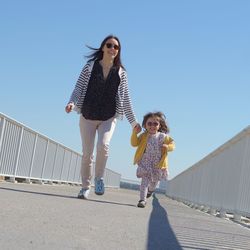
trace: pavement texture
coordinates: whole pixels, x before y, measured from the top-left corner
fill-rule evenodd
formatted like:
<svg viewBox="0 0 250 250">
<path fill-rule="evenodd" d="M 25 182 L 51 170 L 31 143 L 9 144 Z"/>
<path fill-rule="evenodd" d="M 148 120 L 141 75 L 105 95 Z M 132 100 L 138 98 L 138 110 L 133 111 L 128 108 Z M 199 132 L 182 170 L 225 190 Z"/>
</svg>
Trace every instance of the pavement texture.
<svg viewBox="0 0 250 250">
<path fill-rule="evenodd" d="M 148 200 L 146 208 L 138 208 L 137 203 L 139 199 L 139 191 L 123 189 L 115 189 L 107 188 L 104 196 L 97 196 L 92 192 L 87 200 L 76 199 L 80 187 L 65 185 L 47 185 L 1 182 L 0 183 L 0 250 L 54 249 L 105 250 L 148 250 L 211 249 L 250 250 L 250 229 L 226 219 L 216 217 L 191 208 L 179 202 L 172 200 L 161 194 L 156 194 Z"/>
</svg>

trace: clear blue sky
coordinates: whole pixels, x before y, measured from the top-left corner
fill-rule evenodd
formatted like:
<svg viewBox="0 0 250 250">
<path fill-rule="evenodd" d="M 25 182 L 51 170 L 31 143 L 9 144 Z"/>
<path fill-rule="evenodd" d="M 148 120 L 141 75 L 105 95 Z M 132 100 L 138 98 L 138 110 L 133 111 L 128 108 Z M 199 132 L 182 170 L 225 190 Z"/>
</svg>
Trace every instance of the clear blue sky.
<svg viewBox="0 0 250 250">
<path fill-rule="evenodd" d="M 171 134 L 176 142 L 176 150 L 169 155 L 171 179 L 203 158 L 249 125 L 250 85 L 250 0 L 208 0 L 112 1 L 93 0 L 89 1 L 78 0 L 70 1 L 60 0 L 27 1 L 9 0 L 1 1 L 0 14 L 0 111 L 35 130 L 81 153 L 81 144 L 78 123 L 79 116 L 75 113 L 65 114 L 64 109 L 82 68 L 86 61 L 85 57 L 89 52 L 85 45 L 98 47 L 105 36 L 112 33 L 120 38 L 122 46 L 122 60 L 127 70 L 132 101 L 137 118 L 141 122 L 144 114 L 150 111 L 160 110 L 164 112 L 168 119 Z M 135 168 L 132 164 L 135 149 L 130 146 L 131 127 L 126 119 L 118 123 L 111 145 L 110 154 L 107 167 L 122 174 L 123 178 L 135 179 Z"/>
</svg>

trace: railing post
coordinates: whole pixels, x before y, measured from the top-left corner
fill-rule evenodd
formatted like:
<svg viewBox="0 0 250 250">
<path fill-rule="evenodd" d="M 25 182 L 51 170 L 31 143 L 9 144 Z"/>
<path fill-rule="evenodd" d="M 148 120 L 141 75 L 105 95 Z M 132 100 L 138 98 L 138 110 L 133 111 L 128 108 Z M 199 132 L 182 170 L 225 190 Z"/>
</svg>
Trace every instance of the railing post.
<svg viewBox="0 0 250 250">
<path fill-rule="evenodd" d="M 72 150 L 71 152 L 70 161 L 68 170 L 67 179 L 67 183 L 69 180 L 69 176 L 71 165 L 73 154 Z"/>
<path fill-rule="evenodd" d="M 5 128 L 6 120 L 4 116 L 3 119 L 1 126 L 2 126 L 2 127 L 0 135 L 0 154 L 1 152 L 2 147 L 3 137 Z M 0 165 L 1 167 L 1 162 L 0 161 Z M 1 168 L 0 169 L 0 174 L 1 172 Z"/>
<path fill-rule="evenodd" d="M 16 182 L 15 179 L 17 171 L 17 168 L 18 166 L 20 153 L 22 141 L 24 128 L 22 127 L 21 126 L 21 131 L 20 133 L 18 145 L 17 152 L 16 156 L 14 169 L 13 176 L 14 177 L 10 177 L 10 181 L 15 183 Z"/>
<path fill-rule="evenodd" d="M 43 164 L 41 176 L 41 178 L 39 182 L 39 184 L 43 184 L 43 179 L 44 171 L 47 159 L 47 156 L 49 144 L 49 139 L 47 139 L 47 142 L 45 154 Z"/>
<path fill-rule="evenodd" d="M 78 154 L 75 162 L 74 171 L 73 178 L 73 182 L 75 179 L 75 174 L 78 162 L 79 155 L 78 157 Z"/>
<path fill-rule="evenodd" d="M 62 180 L 62 175 L 64 167 L 65 157 L 65 153 L 66 149 L 64 148 L 63 158 L 62 165 L 60 173 L 60 184 Z"/>
<path fill-rule="evenodd" d="M 216 209 L 211 207 L 209 210 L 209 214 L 212 215 L 216 215 L 216 211 L 217 213 Z"/>
<path fill-rule="evenodd" d="M 241 215 L 237 213 L 237 215 L 235 212 L 233 219 L 233 221 L 237 222 L 241 222 Z"/>
<path fill-rule="evenodd" d="M 28 178 L 26 178 L 25 182 L 27 183 L 31 183 L 31 175 L 33 167 L 35 154 L 36 150 L 37 142 L 38 138 L 38 134 L 36 132 L 35 139 L 33 147 L 32 156 L 30 166 Z"/>
<path fill-rule="evenodd" d="M 53 184 L 53 180 L 54 170 L 56 162 L 58 150 L 59 145 L 57 143 L 55 155 L 54 159 L 52 172 L 51 175 L 51 180 L 48 182 L 51 184 Z"/>
<path fill-rule="evenodd" d="M 221 218 L 225 218 L 226 216 L 226 210 L 222 210 L 220 211 L 219 212 L 219 217 Z"/>
</svg>

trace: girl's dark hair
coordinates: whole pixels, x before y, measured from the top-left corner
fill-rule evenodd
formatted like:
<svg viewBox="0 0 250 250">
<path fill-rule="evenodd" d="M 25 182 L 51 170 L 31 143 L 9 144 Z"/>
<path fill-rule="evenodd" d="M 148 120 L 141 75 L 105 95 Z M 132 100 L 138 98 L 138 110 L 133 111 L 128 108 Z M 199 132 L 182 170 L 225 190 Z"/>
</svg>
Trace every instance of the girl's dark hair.
<svg viewBox="0 0 250 250">
<path fill-rule="evenodd" d="M 105 38 L 104 39 L 101 44 L 99 48 L 94 48 L 87 45 L 86 46 L 94 52 L 89 55 L 84 57 L 89 58 L 88 62 L 98 60 L 102 60 L 103 56 L 103 52 L 102 49 L 105 45 L 108 39 L 114 39 L 118 42 L 119 46 L 118 54 L 117 55 L 114 59 L 114 66 L 121 67 L 124 69 L 125 69 L 123 65 L 122 66 L 121 57 L 121 44 L 118 38 L 119 37 L 117 37 L 113 35 L 110 35 Z"/>
<path fill-rule="evenodd" d="M 146 128 L 146 123 L 149 118 L 157 118 L 158 122 L 159 120 L 160 126 L 159 131 L 167 134 L 168 133 L 170 132 L 169 127 L 168 128 L 166 119 L 165 115 L 162 112 L 158 111 L 159 112 L 150 112 L 145 115 L 143 119 L 142 126 L 145 130 Z"/>
</svg>

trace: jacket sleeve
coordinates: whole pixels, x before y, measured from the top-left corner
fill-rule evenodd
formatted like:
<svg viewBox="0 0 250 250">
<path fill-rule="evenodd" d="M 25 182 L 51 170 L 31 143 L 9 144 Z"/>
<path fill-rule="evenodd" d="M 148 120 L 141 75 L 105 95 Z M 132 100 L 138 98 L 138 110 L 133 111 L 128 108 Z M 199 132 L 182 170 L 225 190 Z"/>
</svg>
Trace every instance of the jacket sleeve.
<svg viewBox="0 0 250 250">
<path fill-rule="evenodd" d="M 74 89 L 71 95 L 70 99 L 68 103 L 73 103 L 74 105 L 79 101 L 80 97 L 82 94 L 82 92 L 87 90 L 86 79 L 89 72 L 89 64 L 86 64 L 83 68 L 77 81 Z"/>
<path fill-rule="evenodd" d="M 164 144 L 167 144 L 167 151 L 169 152 L 174 150 L 175 148 L 175 143 L 173 139 L 169 136 L 166 136 L 165 141 L 164 139 Z"/>
<path fill-rule="evenodd" d="M 128 80 L 126 71 L 123 71 L 122 78 L 121 76 L 121 81 L 123 89 L 123 94 L 124 112 L 126 117 L 131 125 L 133 129 L 137 123 L 135 115 L 133 110 L 132 103 L 130 96 L 128 85 Z"/>
<path fill-rule="evenodd" d="M 138 146 L 140 143 L 141 139 L 141 135 L 139 136 L 137 136 L 136 132 L 133 130 L 131 137 L 131 145 L 134 147 Z"/>
</svg>

